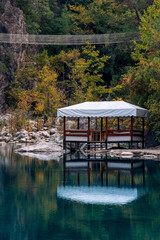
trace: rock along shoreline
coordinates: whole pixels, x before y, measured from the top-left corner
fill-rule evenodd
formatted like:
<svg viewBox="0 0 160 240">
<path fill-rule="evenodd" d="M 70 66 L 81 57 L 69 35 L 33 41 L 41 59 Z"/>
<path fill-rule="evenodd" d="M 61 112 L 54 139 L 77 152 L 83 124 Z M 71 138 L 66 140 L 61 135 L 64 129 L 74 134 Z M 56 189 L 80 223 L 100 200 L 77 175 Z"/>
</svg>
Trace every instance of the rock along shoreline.
<svg viewBox="0 0 160 240">
<path fill-rule="evenodd" d="M 112 157 L 128 158 L 139 159 L 148 159 L 160 161 L 160 146 L 150 149 L 106 149 L 101 149 L 94 151 L 96 150 L 87 151 L 87 154 L 92 154 L 90 155 L 99 154 L 106 155 Z"/>
</svg>

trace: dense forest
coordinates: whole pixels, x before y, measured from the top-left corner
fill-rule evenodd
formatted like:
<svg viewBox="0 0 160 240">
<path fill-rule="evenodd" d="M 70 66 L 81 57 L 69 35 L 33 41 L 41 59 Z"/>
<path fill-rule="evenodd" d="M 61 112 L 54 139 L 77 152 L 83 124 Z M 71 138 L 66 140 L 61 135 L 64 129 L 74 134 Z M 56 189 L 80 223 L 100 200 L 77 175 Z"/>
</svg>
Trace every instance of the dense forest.
<svg viewBox="0 0 160 240">
<path fill-rule="evenodd" d="M 71 0 L 40 0 L 36 1 L 28 0 L 15 0 L 14 5 L 23 11 L 27 32 L 30 34 L 53 34 L 57 35 L 66 34 L 98 34 L 117 33 L 140 32 L 141 37 L 141 41 L 137 42 L 128 42 L 106 45 L 92 45 L 88 42 L 83 46 L 52 46 L 38 47 L 37 54 L 31 54 L 31 51 L 26 52 L 23 62 L 19 65 L 14 73 L 14 81 L 12 81 L 7 90 L 7 100 L 8 106 L 20 115 L 27 117 L 43 117 L 47 118 L 55 116 L 58 107 L 80 102 L 84 101 L 113 100 L 124 100 L 148 109 L 150 113 L 148 125 L 156 134 L 157 139 L 160 141 L 160 38 L 160 0 L 79 0 L 75 1 Z"/>
</svg>

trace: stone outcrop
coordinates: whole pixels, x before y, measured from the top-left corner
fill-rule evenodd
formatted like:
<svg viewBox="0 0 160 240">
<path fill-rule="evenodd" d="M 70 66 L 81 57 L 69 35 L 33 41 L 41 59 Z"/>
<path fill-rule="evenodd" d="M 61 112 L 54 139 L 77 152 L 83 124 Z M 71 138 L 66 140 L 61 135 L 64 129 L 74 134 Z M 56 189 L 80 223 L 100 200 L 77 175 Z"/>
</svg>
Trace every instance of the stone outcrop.
<svg viewBox="0 0 160 240">
<path fill-rule="evenodd" d="M 17 67 L 23 60 L 27 46 L 23 46 L 22 44 L 12 44 L 12 45 L 3 43 L 5 44 L 0 44 L 0 113 L 1 111 L 2 113 L 5 108 L 6 100 L 5 91 L 9 84 L 12 80 L 12 75 L 14 71 L 15 71 Z M 12 6 L 10 1 L 3 1 L 4 7 L 2 15 L 0 17 L 0 33 L 12 33 L 25 34 L 27 33 L 26 29 L 26 25 L 24 19 L 23 13 L 20 9 L 13 6 Z M 11 2 L 14 3 L 14 1 Z"/>
<path fill-rule="evenodd" d="M 0 143 L 4 142 L 7 143 L 33 143 L 31 144 L 42 142 L 52 142 L 57 143 L 62 145 L 63 141 L 63 139 L 62 124 L 58 121 L 56 119 L 55 125 L 52 126 L 47 124 L 42 121 L 44 123 L 40 126 L 37 121 L 33 120 L 28 120 L 28 126 L 27 124 L 25 129 L 17 130 L 14 127 L 11 123 L 13 118 L 13 115 L 9 114 L 4 114 L 6 115 L 0 115 Z"/>
<path fill-rule="evenodd" d="M 0 18 L 2 26 L 5 28 L 7 33 L 25 34 L 27 34 L 25 21 L 24 20 L 23 12 L 18 8 L 12 6 L 10 2 L 11 1 L 7 1 L 4 8 L 4 12 Z"/>
<path fill-rule="evenodd" d="M 41 143 L 29 146 L 23 147 L 19 149 L 16 150 L 16 152 L 30 152 L 34 153 L 49 152 L 62 152 L 63 150 L 62 146 L 56 143 L 50 142 L 49 143 L 43 142 L 39 142 Z"/>
<path fill-rule="evenodd" d="M 13 80 L 14 73 L 18 66 L 23 62 L 26 51 L 28 52 L 37 53 L 38 51 L 37 47 L 33 46 L 29 46 L 22 44 L 14 44 L 2 43 L 4 44 L 0 44 L 0 113 L 3 113 L 5 109 L 6 111 L 7 106 L 7 102 L 6 91 L 8 87 Z M 23 11 L 16 7 L 15 8 L 16 2 L 15 0 L 6 1 L 8 0 L 2 0 L 2 3 L 4 7 L 5 8 L 0 10 L 0 33 L 21 34 L 27 34 L 26 25 L 24 18 Z"/>
<path fill-rule="evenodd" d="M 4 129 L 0 131 L 0 143 L 4 142 L 7 143 L 28 143 L 33 144 L 41 142 L 51 142 L 58 143 L 62 145 L 63 141 L 62 140 L 62 136 L 56 129 L 44 130 L 32 132 L 27 131 L 23 129 L 20 131 L 15 133 L 11 133 L 9 130 L 4 128 Z"/>
</svg>

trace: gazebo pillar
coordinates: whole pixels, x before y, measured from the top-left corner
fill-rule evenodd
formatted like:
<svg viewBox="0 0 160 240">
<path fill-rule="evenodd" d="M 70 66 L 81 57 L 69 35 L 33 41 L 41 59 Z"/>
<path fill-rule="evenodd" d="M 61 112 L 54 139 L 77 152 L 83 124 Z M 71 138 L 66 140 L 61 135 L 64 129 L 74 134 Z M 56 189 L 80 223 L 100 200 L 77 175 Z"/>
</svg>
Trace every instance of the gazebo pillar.
<svg viewBox="0 0 160 240">
<path fill-rule="evenodd" d="M 87 135 L 88 139 L 88 151 L 90 148 L 90 142 L 89 144 L 90 140 L 90 117 L 88 117 L 88 131 Z"/>
<path fill-rule="evenodd" d="M 133 146 L 133 116 L 131 116 L 131 127 L 130 131 L 131 137 L 131 149 Z"/>
<path fill-rule="evenodd" d="M 95 120 L 95 130 L 97 130 L 97 117 Z"/>
<path fill-rule="evenodd" d="M 77 129 L 81 128 L 80 127 L 80 120 L 78 116 L 77 121 Z"/>
<path fill-rule="evenodd" d="M 80 120 L 78 116 L 77 121 L 77 128 L 79 131 L 80 127 Z M 79 149 L 79 143 L 75 144 L 77 145 L 77 149 Z"/>
<path fill-rule="evenodd" d="M 108 131 L 108 118 L 106 116 L 106 124 L 105 128 L 106 138 L 106 150 L 107 148 L 107 143 Z"/>
<path fill-rule="evenodd" d="M 145 122 L 144 118 L 142 118 L 142 148 L 144 148 L 144 130 Z"/>
<path fill-rule="evenodd" d="M 118 127 L 117 125 L 118 129 L 119 130 L 120 130 L 120 126 L 119 117 L 117 118 L 118 122 Z M 118 143 L 118 148 L 120 148 L 120 143 Z"/>
<path fill-rule="evenodd" d="M 102 132 L 103 130 L 103 118 L 101 116 L 101 130 L 100 137 L 100 141 L 104 141 Z M 101 146 L 102 148 L 102 143 Z"/>
<path fill-rule="evenodd" d="M 63 120 L 63 149 L 66 149 L 66 140 L 65 142 L 66 134 L 66 117 L 64 117 Z"/>
</svg>

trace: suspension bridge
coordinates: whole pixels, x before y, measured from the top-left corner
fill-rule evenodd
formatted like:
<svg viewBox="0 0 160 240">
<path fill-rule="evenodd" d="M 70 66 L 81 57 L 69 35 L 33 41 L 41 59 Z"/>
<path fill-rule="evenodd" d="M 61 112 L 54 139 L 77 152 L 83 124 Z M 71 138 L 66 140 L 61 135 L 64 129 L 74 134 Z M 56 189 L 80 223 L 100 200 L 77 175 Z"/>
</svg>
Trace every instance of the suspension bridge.
<svg viewBox="0 0 160 240">
<path fill-rule="evenodd" d="M 0 43 L 15 44 L 23 44 L 42 45 L 84 45 L 88 42 L 95 45 L 99 44 L 103 44 L 107 45 L 117 43 L 123 43 L 136 41 L 140 41 L 140 33 L 138 32 L 131 32 L 127 33 L 120 33 L 102 34 L 82 35 L 40 35 L 20 34 L 4 33 L 0 33 Z"/>
</svg>

